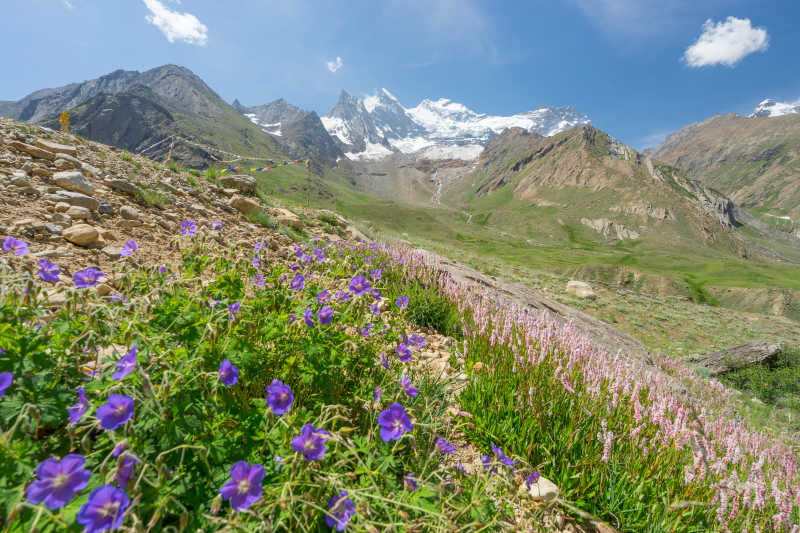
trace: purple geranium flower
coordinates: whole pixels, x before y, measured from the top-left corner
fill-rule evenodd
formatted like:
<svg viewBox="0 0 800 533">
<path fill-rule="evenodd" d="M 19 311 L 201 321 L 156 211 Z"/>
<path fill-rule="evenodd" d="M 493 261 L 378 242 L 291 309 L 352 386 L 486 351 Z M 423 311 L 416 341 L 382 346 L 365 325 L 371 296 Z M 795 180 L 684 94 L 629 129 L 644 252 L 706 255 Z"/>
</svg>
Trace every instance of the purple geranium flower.
<svg viewBox="0 0 800 533">
<path fill-rule="evenodd" d="M 369 310 L 376 316 L 380 314 L 380 309 L 378 305 L 374 303 L 369 306 Z"/>
<path fill-rule="evenodd" d="M 369 323 L 360 328 L 359 332 L 362 337 L 368 337 L 370 334 L 372 327 L 373 329 L 373 324 Z"/>
<path fill-rule="evenodd" d="M 313 252 L 315 258 L 318 263 L 322 263 L 325 261 L 325 257 L 323 252 L 319 249 L 314 249 Z"/>
<path fill-rule="evenodd" d="M 260 263 L 260 259 L 258 256 L 254 256 L 251 263 L 254 268 L 259 268 L 261 267 Z"/>
<path fill-rule="evenodd" d="M 126 242 L 120 253 L 120 255 L 124 257 L 128 257 L 134 255 L 137 250 L 139 249 L 138 245 L 135 240 L 132 239 Z"/>
<path fill-rule="evenodd" d="M 28 245 L 23 241 L 17 239 L 13 237 L 7 237 L 4 241 L 2 246 L 4 251 L 11 252 L 18 256 L 22 256 L 27 255 L 30 251 Z"/>
<path fill-rule="evenodd" d="M 514 470 L 516 470 L 515 465 L 520 461 L 513 461 L 509 458 L 503 453 L 502 449 L 494 444 L 492 444 L 491 448 L 493 452 L 498 458 L 502 464 L 509 466 Z"/>
<path fill-rule="evenodd" d="M 126 296 L 118 292 L 114 292 L 111 297 L 111 301 L 115 303 L 126 302 L 127 300 Z"/>
<path fill-rule="evenodd" d="M 99 284 L 99 279 L 105 274 L 95 267 L 90 267 L 76 272 L 72 277 L 77 288 L 86 288 L 93 287 Z"/>
<path fill-rule="evenodd" d="M 426 343 L 426 342 L 425 338 L 415 333 L 414 333 L 408 338 L 409 342 L 418 348 L 422 348 Z"/>
<path fill-rule="evenodd" d="M 490 456 L 486 455 L 482 455 L 481 460 L 483 464 L 483 469 L 489 471 L 489 473 L 494 473 L 496 469 L 495 468 L 492 464 L 492 460 Z"/>
<path fill-rule="evenodd" d="M 134 467 L 140 462 L 132 454 L 125 454 L 119 462 L 116 474 L 114 479 L 119 484 L 121 488 L 126 489 L 129 482 L 133 474 Z"/>
<path fill-rule="evenodd" d="M 135 344 L 131 347 L 130 351 L 121 358 L 116 365 L 117 371 L 112 376 L 113 379 L 118 380 L 124 379 L 135 367 L 137 360 L 137 345 Z"/>
<path fill-rule="evenodd" d="M 382 294 L 380 290 L 375 288 L 373 288 L 370 292 L 374 299 L 380 301 L 382 298 Z"/>
<path fill-rule="evenodd" d="M 40 268 L 38 275 L 44 282 L 54 283 L 58 282 L 58 278 L 60 271 L 57 265 L 51 262 L 46 258 L 42 258 L 37 261 L 40 266 Z"/>
<path fill-rule="evenodd" d="M 0 399 L 4 396 L 5 392 L 12 383 L 13 381 L 13 374 L 10 372 L 2 372 L 0 375 Z"/>
<path fill-rule="evenodd" d="M 377 281 L 381 279 L 382 275 L 382 273 L 381 269 L 375 269 L 370 272 L 370 277 L 373 281 Z"/>
<path fill-rule="evenodd" d="M 362 295 L 366 293 L 371 289 L 371 285 L 369 281 L 362 275 L 358 275 L 353 277 L 351 281 L 349 286 L 349 290 L 354 294 L 358 296 Z"/>
<path fill-rule="evenodd" d="M 237 383 L 239 375 L 239 370 L 237 366 L 233 365 L 229 359 L 224 359 L 220 365 L 218 373 L 219 377 L 223 384 L 231 387 Z"/>
<path fill-rule="evenodd" d="M 353 294 L 348 291 L 346 291 L 338 290 L 335 296 L 335 299 L 340 303 L 345 303 L 351 299 Z"/>
<path fill-rule="evenodd" d="M 253 284 L 259 287 L 264 287 L 265 285 L 265 280 L 262 274 L 259 273 L 253 277 Z"/>
<path fill-rule="evenodd" d="M 380 434 L 385 443 L 393 440 L 399 440 L 404 433 L 413 429 L 413 424 L 407 415 L 403 406 L 398 403 L 392 403 L 390 407 L 382 411 L 379 415 L 378 422 L 381 427 Z"/>
<path fill-rule="evenodd" d="M 157 270 L 159 275 L 164 275 L 168 273 L 168 267 L 163 265 L 161 266 L 159 266 Z"/>
<path fill-rule="evenodd" d="M 288 411 L 292 404 L 294 397 L 290 387 L 277 379 L 274 379 L 270 385 L 266 386 L 267 397 L 266 400 L 268 405 L 276 415 L 281 415 Z"/>
<path fill-rule="evenodd" d="M 241 511 L 246 509 L 261 498 L 262 494 L 262 487 L 261 483 L 265 475 L 265 468 L 260 464 L 254 464 L 251 466 L 247 461 L 239 461 L 230 467 L 230 472 L 231 480 L 225 483 L 219 492 L 224 499 L 229 500 L 232 508 L 236 511 Z"/>
<path fill-rule="evenodd" d="M 326 516 L 326 523 L 329 527 L 334 528 L 338 531 L 343 531 L 349 521 L 351 516 L 355 514 L 356 510 L 355 504 L 348 497 L 348 491 L 343 491 L 337 495 L 332 496 L 329 502 L 328 513 Z"/>
<path fill-rule="evenodd" d="M 62 507 L 68 503 L 76 493 L 84 489 L 88 484 L 91 474 L 89 470 L 83 468 L 86 459 L 81 455 L 75 454 L 68 454 L 60 461 L 52 457 L 44 460 L 38 466 L 35 471 L 38 480 L 29 485 L 26 491 L 28 502 L 35 505 L 44 502 L 47 508 L 53 510 Z"/>
<path fill-rule="evenodd" d="M 398 296 L 395 302 L 396 306 L 400 309 L 404 309 L 408 307 L 409 302 L 409 298 L 406 296 Z"/>
<path fill-rule="evenodd" d="M 240 309 L 240 303 L 241 302 L 237 301 L 232 304 L 227 306 L 230 314 L 229 319 L 229 320 L 233 320 L 236 316 L 238 313 Z"/>
<path fill-rule="evenodd" d="M 398 345 L 395 350 L 397 354 L 399 359 L 403 362 L 409 362 L 412 354 L 411 350 L 407 344 L 403 343 Z"/>
<path fill-rule="evenodd" d="M 293 324 L 296 320 L 296 318 L 295 314 L 291 313 L 288 317 L 289 324 Z"/>
<path fill-rule="evenodd" d="M 75 424 L 81 419 L 88 407 L 88 402 L 86 396 L 84 387 L 80 387 L 77 389 L 78 397 L 78 401 L 70 407 L 68 409 L 70 424 Z"/>
<path fill-rule="evenodd" d="M 210 226 L 212 230 L 221 231 L 223 226 L 222 222 L 220 221 L 212 221 L 210 225 Z"/>
<path fill-rule="evenodd" d="M 320 324 L 330 324 L 332 320 L 333 311 L 329 306 L 325 306 L 319 310 L 317 317 L 319 320 Z"/>
<path fill-rule="evenodd" d="M 418 483 L 413 473 L 407 472 L 404 478 L 404 484 L 412 491 L 416 491 L 418 488 Z"/>
<path fill-rule="evenodd" d="M 537 483 L 540 477 L 541 477 L 540 472 L 536 471 L 534 471 L 525 477 L 525 482 L 528 489 L 530 489 L 533 485 Z"/>
<path fill-rule="evenodd" d="M 277 469 L 278 473 L 282 470 L 285 465 L 285 458 L 276 455 L 273 460 L 278 464 Z"/>
<path fill-rule="evenodd" d="M 376 386 L 374 390 L 373 398 L 374 402 L 379 402 L 381 398 L 382 394 L 382 390 L 381 388 Z"/>
<path fill-rule="evenodd" d="M 329 433 L 325 430 L 316 428 L 311 424 L 305 424 L 302 428 L 300 434 L 292 439 L 292 449 L 301 453 L 305 459 L 309 461 L 318 460 L 325 456 L 326 450 L 325 443 L 329 437 Z"/>
<path fill-rule="evenodd" d="M 126 423 L 133 415 L 134 411 L 134 399 L 128 396 L 116 394 L 110 394 L 107 403 L 100 406 L 97 410 L 97 417 L 100 421 L 102 428 L 108 430 L 114 430 Z"/>
<path fill-rule="evenodd" d="M 327 303 L 328 303 L 329 299 L 329 294 L 327 290 L 324 290 L 317 294 L 317 300 L 320 305 Z"/>
<path fill-rule="evenodd" d="M 387 370 L 389 370 L 390 369 L 388 360 L 385 352 L 382 352 L 381 354 L 381 358 L 382 366 Z"/>
<path fill-rule="evenodd" d="M 124 490 L 109 484 L 98 487 L 92 491 L 86 504 L 81 507 L 77 516 L 77 522 L 85 526 L 84 533 L 98 533 L 102 531 L 118 529 L 122 524 L 124 519 L 124 512 L 130 503 L 130 499 Z"/>
<path fill-rule="evenodd" d="M 304 321 L 308 327 L 313 327 L 316 325 L 315 324 L 312 319 L 313 317 L 313 313 L 310 307 L 305 310 L 304 315 Z"/>
<path fill-rule="evenodd" d="M 409 397 L 413 398 L 417 397 L 418 393 L 418 389 L 412 385 L 410 381 L 404 373 L 401 379 L 401 383 L 404 388 L 406 393 Z"/>
<path fill-rule="evenodd" d="M 457 460 L 456 466 L 462 473 L 467 474 L 468 474 L 467 470 L 464 468 L 460 460 L 458 462 Z"/>
<path fill-rule="evenodd" d="M 295 274 L 295 275 L 290 283 L 290 288 L 293 290 L 302 290 L 304 286 L 305 279 L 303 275 L 299 273 Z"/>
<path fill-rule="evenodd" d="M 197 226 L 195 221 L 189 220 L 185 220 L 181 222 L 180 229 L 180 233 L 184 235 L 190 235 L 188 236 L 194 235 L 197 230 Z"/>
<path fill-rule="evenodd" d="M 437 437 L 435 441 L 436 445 L 443 454 L 455 454 L 456 450 L 455 446 L 447 441 L 443 438 Z"/>
</svg>

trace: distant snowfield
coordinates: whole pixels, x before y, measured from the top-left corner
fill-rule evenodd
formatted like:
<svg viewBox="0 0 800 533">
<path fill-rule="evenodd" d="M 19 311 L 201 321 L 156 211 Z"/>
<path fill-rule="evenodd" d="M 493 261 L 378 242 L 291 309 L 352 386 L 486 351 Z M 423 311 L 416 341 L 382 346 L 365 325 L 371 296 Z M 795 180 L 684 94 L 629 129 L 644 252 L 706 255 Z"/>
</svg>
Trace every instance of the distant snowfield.
<svg viewBox="0 0 800 533">
<path fill-rule="evenodd" d="M 749 115 L 750 118 L 759 117 L 774 117 L 792 114 L 800 114 L 800 99 L 792 103 L 784 102 L 778 102 L 772 99 L 765 99 L 756 107 L 751 115 Z"/>
<path fill-rule="evenodd" d="M 281 129 L 281 122 L 273 123 L 264 123 L 259 121 L 256 114 L 251 113 L 247 113 L 243 115 L 257 126 L 267 133 L 278 136 L 282 136 Z"/>
<path fill-rule="evenodd" d="M 396 152 L 412 154 L 431 159 L 454 159 L 475 160 L 492 136 L 510 128 L 517 127 L 546 136 L 551 136 L 576 126 L 590 124 L 590 119 L 571 106 L 557 107 L 542 106 L 534 110 L 509 116 L 498 116 L 477 113 L 462 104 L 443 98 L 436 100 L 424 99 L 417 107 L 405 108 L 386 88 L 361 100 L 362 108 L 358 115 L 346 118 L 326 116 L 321 119 L 327 131 L 346 145 L 354 145 L 359 140 L 351 127 L 351 122 L 361 124 L 372 122 L 382 138 L 380 144 L 373 139 L 364 139 L 367 148 L 363 152 L 346 154 L 348 158 L 360 160 L 379 159 Z"/>
</svg>

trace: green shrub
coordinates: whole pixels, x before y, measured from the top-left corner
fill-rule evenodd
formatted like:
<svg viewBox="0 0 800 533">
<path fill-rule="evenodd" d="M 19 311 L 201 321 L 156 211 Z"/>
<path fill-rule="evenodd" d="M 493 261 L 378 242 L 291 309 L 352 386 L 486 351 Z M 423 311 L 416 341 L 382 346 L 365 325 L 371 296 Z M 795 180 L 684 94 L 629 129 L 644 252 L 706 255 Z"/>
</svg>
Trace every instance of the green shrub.
<svg viewBox="0 0 800 533">
<path fill-rule="evenodd" d="M 142 203 L 149 206 L 160 208 L 165 207 L 169 202 L 168 196 L 161 192 L 152 188 L 143 185 L 139 185 L 136 194 L 136 198 Z"/>
<path fill-rule="evenodd" d="M 274 229 L 278 227 L 278 224 L 275 218 L 266 213 L 262 211 L 255 211 L 250 213 L 245 216 L 251 223 L 267 228 Z"/>
</svg>

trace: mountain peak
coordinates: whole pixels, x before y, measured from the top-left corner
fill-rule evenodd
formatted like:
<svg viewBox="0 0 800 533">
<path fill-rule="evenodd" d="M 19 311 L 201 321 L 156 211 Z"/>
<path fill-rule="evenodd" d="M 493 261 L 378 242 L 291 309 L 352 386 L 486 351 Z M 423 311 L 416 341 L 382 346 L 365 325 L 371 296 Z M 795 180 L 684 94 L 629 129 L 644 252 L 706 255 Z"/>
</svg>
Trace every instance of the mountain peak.
<svg viewBox="0 0 800 533">
<path fill-rule="evenodd" d="M 762 100 L 749 116 L 749 118 L 764 117 L 774 117 L 792 114 L 800 114 L 800 100 L 793 102 L 779 102 L 770 98 Z"/>
</svg>

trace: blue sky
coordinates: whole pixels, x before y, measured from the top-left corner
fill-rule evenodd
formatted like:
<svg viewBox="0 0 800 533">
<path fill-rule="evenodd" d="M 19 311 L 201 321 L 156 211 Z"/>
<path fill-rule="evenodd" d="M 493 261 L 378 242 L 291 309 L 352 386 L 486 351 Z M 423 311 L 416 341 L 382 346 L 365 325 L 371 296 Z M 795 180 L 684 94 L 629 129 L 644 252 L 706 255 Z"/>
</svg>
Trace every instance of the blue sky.
<svg viewBox="0 0 800 533">
<path fill-rule="evenodd" d="M 170 62 L 189 67 L 230 103 L 235 97 L 248 106 L 283 97 L 295 105 L 326 114 L 336 101 L 340 88 L 362 97 L 386 86 L 406 107 L 414 107 L 421 99 L 447 97 L 482 113 L 511 114 L 544 105 L 573 105 L 588 115 L 596 126 L 636 148 L 652 144 L 669 132 L 717 113 L 732 111 L 745 115 L 766 96 L 785 101 L 800 100 L 800 30 L 800 2 L 793 0 L 537 0 L 520 1 L 436 0 L 321 1 L 261 0 L 5 0 L 0 28 L 0 46 L 5 51 L 0 100 L 16 100 L 35 90 L 90 79 L 119 68 L 144 70 Z"/>
</svg>

